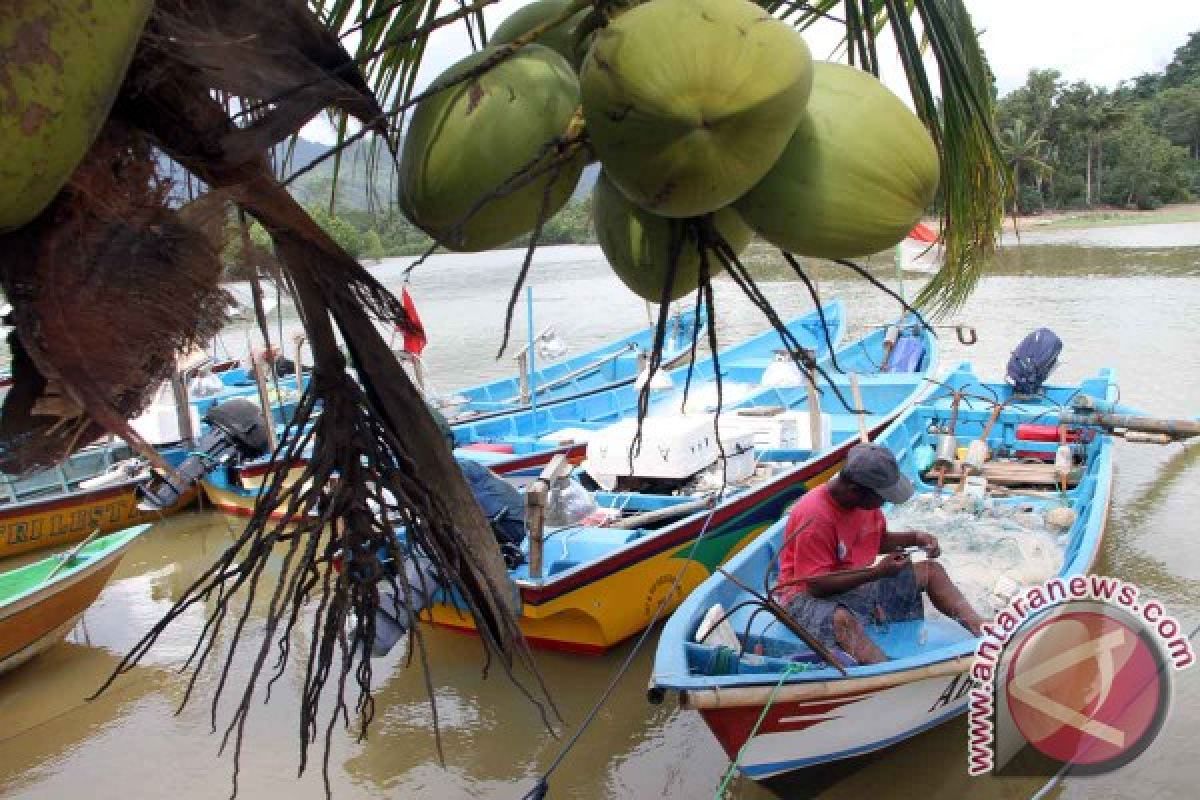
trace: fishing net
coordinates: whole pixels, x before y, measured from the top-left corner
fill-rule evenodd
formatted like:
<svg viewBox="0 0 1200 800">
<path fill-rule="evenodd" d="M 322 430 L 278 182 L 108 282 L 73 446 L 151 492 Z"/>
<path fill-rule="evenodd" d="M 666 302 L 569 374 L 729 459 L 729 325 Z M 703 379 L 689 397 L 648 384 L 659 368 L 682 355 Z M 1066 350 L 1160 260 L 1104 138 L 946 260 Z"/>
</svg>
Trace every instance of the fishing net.
<svg viewBox="0 0 1200 800">
<path fill-rule="evenodd" d="M 987 615 L 1003 608 L 1017 591 L 1042 582 L 1054 576 L 1062 566 L 1065 550 L 1065 536 L 1046 527 L 1043 507 L 1013 503 L 982 505 L 973 498 L 953 493 L 940 495 L 922 494 L 888 514 L 888 529 L 898 531 L 926 531 L 937 536 L 942 551 L 939 559 L 951 578 L 978 612 Z M 927 614 L 938 613 L 927 606 Z"/>
</svg>

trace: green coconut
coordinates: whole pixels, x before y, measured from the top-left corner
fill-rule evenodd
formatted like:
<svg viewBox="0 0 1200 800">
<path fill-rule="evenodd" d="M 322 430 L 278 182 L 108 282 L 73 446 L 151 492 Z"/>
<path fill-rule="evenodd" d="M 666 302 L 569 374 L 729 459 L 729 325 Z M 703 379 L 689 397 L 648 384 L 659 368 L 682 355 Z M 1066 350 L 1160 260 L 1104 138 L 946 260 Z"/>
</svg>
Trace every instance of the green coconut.
<svg viewBox="0 0 1200 800">
<path fill-rule="evenodd" d="M 558 168 L 557 177 L 547 167 L 556 156 L 555 140 L 567 134 L 579 104 L 579 84 L 569 64 L 555 50 L 531 44 L 486 72 L 434 95 L 417 105 L 403 146 L 399 176 L 399 202 L 407 217 L 447 249 L 473 252 L 496 247 L 533 230 L 544 201 L 548 219 L 568 201 L 587 159 L 582 152 Z M 496 48 L 487 48 L 451 66 L 435 83 L 444 83 L 475 68 L 496 54 Z M 500 189 L 514 185 L 517 174 L 542 171 L 537 178 L 500 197 L 490 197 Z"/>
<path fill-rule="evenodd" d="M 4 0 L 0 19 L 0 232 L 25 225 L 45 208 L 76 169 L 107 118 L 154 3 L 150 0 L 112 0 L 103 4 L 68 0 Z"/>
<path fill-rule="evenodd" d="M 657 216 L 633 205 L 613 184 L 602 170 L 593 191 L 593 215 L 596 232 L 601 248 L 616 274 L 631 291 L 649 301 L 660 302 L 669 273 L 671 243 L 674 237 L 682 237 L 682 245 L 670 294 L 672 301 L 698 288 L 701 262 L 699 245 L 694 232 L 685 220 Z M 741 252 L 751 240 L 752 232 L 731 208 L 716 211 L 711 218 L 715 227 L 735 252 Z M 708 266 L 710 277 L 722 271 L 721 263 L 715 254 L 710 256 Z"/>
<path fill-rule="evenodd" d="M 693 217 L 725 207 L 754 186 L 777 160 L 801 118 L 811 86 L 811 55 L 798 32 L 747 0 L 655 0 L 624 13 L 598 32 L 580 71 L 584 113 L 592 145 L 613 182 L 632 202 L 660 216 Z"/>
<path fill-rule="evenodd" d="M 552 21 L 567 12 L 573 4 L 573 0 L 536 0 L 514 12 L 501 23 L 490 38 L 490 44 L 497 45 L 511 42 L 536 27 Z M 577 54 L 575 33 L 578 24 L 590 11 L 585 8 L 570 17 L 567 21 L 548 30 L 537 38 L 536 43 L 553 49 L 574 66 L 578 66 L 582 59 Z"/>
<path fill-rule="evenodd" d="M 905 238 L 933 199 L 939 182 L 939 153 L 924 125 L 894 94 L 868 73 L 841 64 L 817 63 L 814 70 L 814 84 L 805 117 L 777 164 L 758 185 L 734 204 L 745 221 L 766 240 L 787 251 L 812 257 L 845 258 L 881 252 Z"/>
</svg>

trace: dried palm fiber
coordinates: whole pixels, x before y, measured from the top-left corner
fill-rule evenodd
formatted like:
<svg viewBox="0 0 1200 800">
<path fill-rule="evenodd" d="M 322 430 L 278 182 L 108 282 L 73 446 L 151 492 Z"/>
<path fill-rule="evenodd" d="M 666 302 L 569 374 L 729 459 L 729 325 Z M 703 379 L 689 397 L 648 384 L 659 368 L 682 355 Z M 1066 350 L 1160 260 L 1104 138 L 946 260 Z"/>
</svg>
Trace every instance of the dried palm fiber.
<svg viewBox="0 0 1200 800">
<path fill-rule="evenodd" d="M 119 122 L 109 122 L 55 201 L 32 223 L 6 236 L 0 246 L 9 254 L 0 277 L 14 310 L 10 343 L 15 353 L 14 385 L 0 415 L 0 468 L 15 473 L 52 465 L 106 431 L 120 435 L 146 453 L 154 453 L 127 423 L 175 368 L 176 356 L 208 341 L 224 324 L 229 297 L 218 285 L 223 265 L 203 234 L 163 204 L 170 185 L 157 177 L 151 150 L 140 133 Z"/>
<path fill-rule="evenodd" d="M 277 143 L 291 136 L 320 111 L 331 106 L 352 115 L 386 138 L 384 115 L 362 76 L 334 35 L 309 12 L 305 0 L 273 0 L 269 3 L 256 3 L 245 0 L 202 0 L 193 3 L 176 0 L 158 4 L 160 9 L 147 33 L 173 48 L 172 59 L 202 72 L 210 88 L 228 95 L 261 100 L 286 99 L 254 114 L 248 126 L 227 132 L 222 145 L 226 158 L 235 161 L 257 157 L 264 149 L 264 142 Z"/>
<path fill-rule="evenodd" d="M 113 114 L 147 133 L 166 154 L 210 187 L 224 191 L 268 231 L 287 279 L 292 283 L 314 357 L 313 376 L 280 447 L 262 499 L 243 534 L 129 654 L 112 678 L 136 664 L 168 624 L 195 604 L 207 604 L 210 613 L 191 660 L 193 682 L 211 658 L 221 673 L 212 708 L 214 718 L 257 594 L 269 589 L 259 581 L 269 560 L 284 551 L 251 672 L 225 733 L 234 746 L 235 786 L 245 720 L 271 649 L 278 644 L 273 674 L 278 678 L 291 656 L 291 633 L 299 624 L 310 628 L 310 645 L 305 655 L 301 720 L 301 770 L 308 764 L 308 748 L 324 727 L 326 769 L 330 736 L 339 718 L 349 719 L 347 684 L 357 689 L 353 712 L 362 735 L 372 719 L 370 646 L 379 601 L 380 551 L 399 559 L 393 519 L 406 526 L 409 541 L 431 559 L 452 588 L 465 598 L 482 637 L 488 665 L 494 655 L 511 676 L 515 665 L 532 671 L 532 662 L 516 623 L 511 588 L 493 536 L 422 399 L 382 339 L 371 317 L 413 329 L 399 302 L 321 230 L 275 179 L 263 154 L 275 141 L 271 124 L 238 130 L 211 92 L 218 83 L 203 64 L 188 61 L 163 30 L 175 30 L 174 3 L 159 4 Z M 286 470 L 310 442 L 316 445 L 301 480 L 284 487 Z M 359 383 L 350 377 L 334 336 L 340 334 L 356 366 Z M 298 116 L 286 94 L 266 112 Z M 328 568 L 339 551 L 347 563 L 340 573 Z M 247 158 L 245 143 L 253 135 L 259 154 Z M 270 522 L 270 511 L 285 508 L 284 522 Z M 419 627 L 408 640 L 423 655 Z M 409 587 L 392 584 L 399 597 L 409 598 Z M 321 700 L 335 704 L 322 720 Z M 322 688 L 331 681 L 338 689 L 323 696 Z M 217 639 L 226 650 L 217 657 Z"/>
</svg>

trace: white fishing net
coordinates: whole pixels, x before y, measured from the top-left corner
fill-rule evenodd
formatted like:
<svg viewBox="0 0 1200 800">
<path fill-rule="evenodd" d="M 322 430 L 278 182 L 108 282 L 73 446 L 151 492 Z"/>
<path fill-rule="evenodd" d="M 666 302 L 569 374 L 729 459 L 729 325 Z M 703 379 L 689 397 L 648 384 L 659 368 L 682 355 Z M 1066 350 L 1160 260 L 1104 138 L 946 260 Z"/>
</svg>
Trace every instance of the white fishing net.
<svg viewBox="0 0 1200 800">
<path fill-rule="evenodd" d="M 939 558 L 951 578 L 978 611 L 987 616 L 999 611 L 1019 591 L 1053 577 L 1062 565 L 1067 537 L 1047 527 L 1043 512 L 1048 508 L 1019 503 L 985 504 L 966 496 L 948 492 L 942 495 L 922 494 L 888 514 L 888 526 L 891 531 L 925 531 L 937 536 L 942 551 Z M 927 602 L 926 615 L 936 614 Z"/>
</svg>

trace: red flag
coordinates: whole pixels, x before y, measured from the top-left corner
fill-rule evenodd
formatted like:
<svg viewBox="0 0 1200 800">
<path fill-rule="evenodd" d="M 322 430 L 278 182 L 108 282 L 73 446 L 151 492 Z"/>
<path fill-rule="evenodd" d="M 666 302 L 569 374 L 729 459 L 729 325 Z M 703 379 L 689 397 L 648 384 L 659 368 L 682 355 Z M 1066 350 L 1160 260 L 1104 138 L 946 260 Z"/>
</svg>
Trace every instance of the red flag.
<svg viewBox="0 0 1200 800">
<path fill-rule="evenodd" d="M 406 286 L 402 289 L 402 305 L 413 330 L 400 329 L 403 336 L 403 347 L 405 351 L 417 356 L 421 354 L 427 343 L 427 337 L 413 300 Z"/>
<path fill-rule="evenodd" d="M 937 241 L 937 233 L 923 223 L 918 223 L 906 237 L 924 243 L 933 243 Z"/>
</svg>

